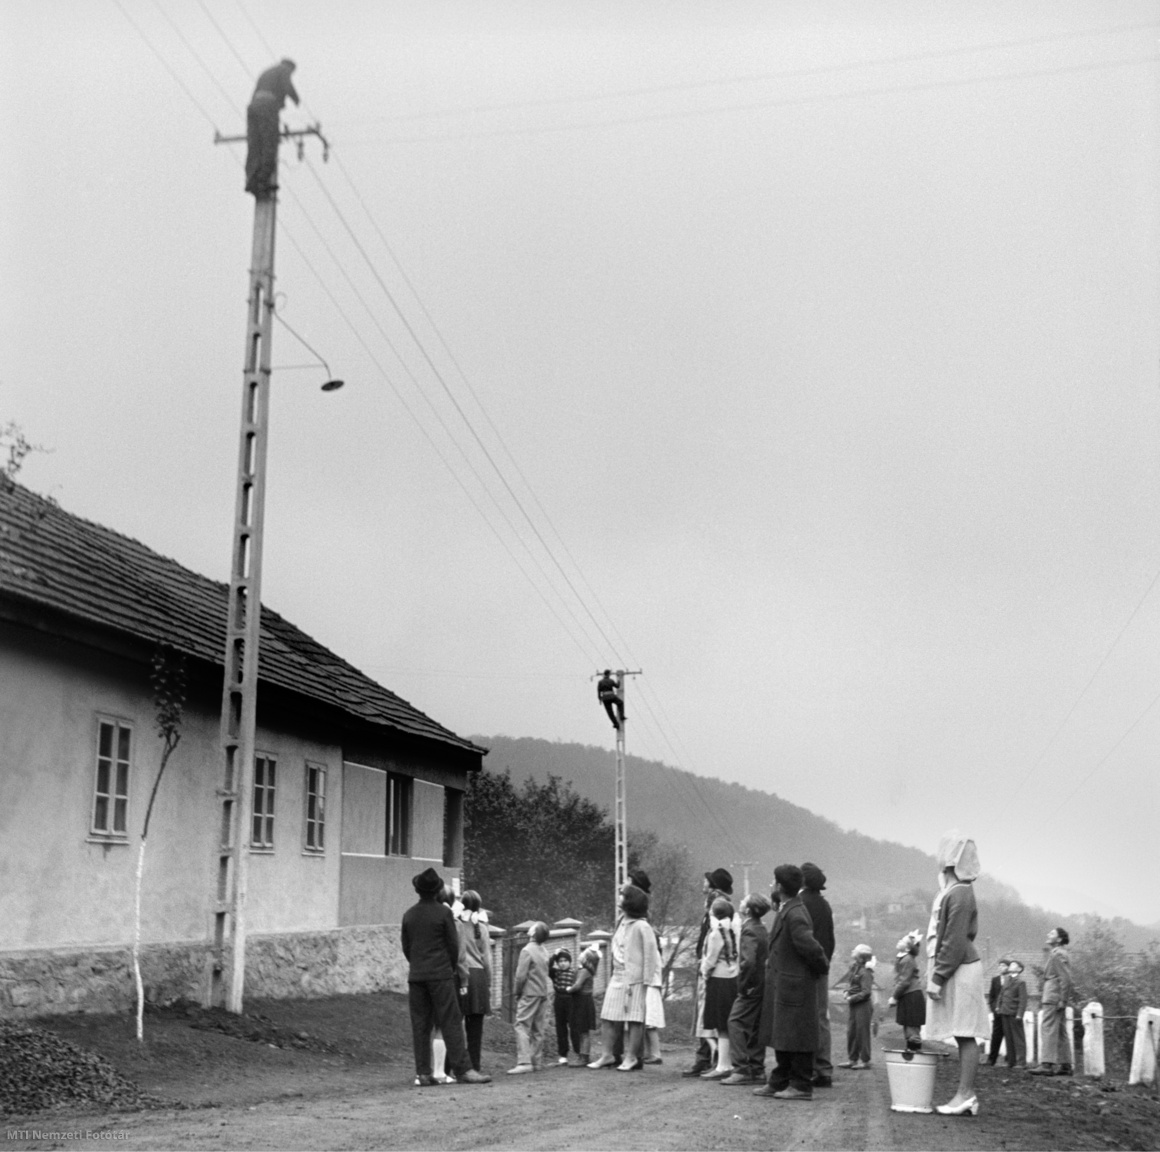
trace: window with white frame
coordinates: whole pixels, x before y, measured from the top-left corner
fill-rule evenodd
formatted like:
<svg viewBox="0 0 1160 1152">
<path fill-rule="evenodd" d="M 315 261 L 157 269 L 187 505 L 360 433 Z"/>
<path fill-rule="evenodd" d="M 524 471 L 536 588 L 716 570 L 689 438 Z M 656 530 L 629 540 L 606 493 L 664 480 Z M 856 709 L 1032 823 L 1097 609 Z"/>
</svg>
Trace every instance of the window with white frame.
<svg viewBox="0 0 1160 1152">
<path fill-rule="evenodd" d="M 409 856 L 411 849 L 411 827 L 413 782 L 410 776 L 388 772 L 387 777 L 387 835 L 386 854 L 396 856 Z"/>
<path fill-rule="evenodd" d="M 325 847 L 325 810 L 326 770 L 325 766 L 306 762 L 305 774 L 306 801 L 305 806 L 305 848 L 312 852 L 323 852 Z"/>
<path fill-rule="evenodd" d="M 92 823 L 92 832 L 97 835 L 122 838 L 127 837 L 128 799 L 132 736 L 132 727 L 122 721 L 106 720 L 98 720 L 96 765 Z"/>
<path fill-rule="evenodd" d="M 276 776 L 276 761 L 272 756 L 260 755 L 255 757 L 251 846 L 255 848 L 272 850 L 274 846 L 274 811 Z"/>
</svg>

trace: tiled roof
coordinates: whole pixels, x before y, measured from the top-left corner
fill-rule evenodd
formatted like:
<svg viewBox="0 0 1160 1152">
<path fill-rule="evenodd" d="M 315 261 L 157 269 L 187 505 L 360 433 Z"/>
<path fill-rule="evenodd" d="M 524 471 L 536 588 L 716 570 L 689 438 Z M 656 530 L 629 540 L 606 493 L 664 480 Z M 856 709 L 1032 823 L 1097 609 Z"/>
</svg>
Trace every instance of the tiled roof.
<svg viewBox="0 0 1160 1152">
<path fill-rule="evenodd" d="M 228 586 L 202 576 L 120 534 L 66 512 L 50 502 L 0 477 L 0 596 L 34 603 L 148 642 L 160 642 L 193 657 L 222 666 Z M 352 717 L 475 752 L 483 750 L 445 728 L 323 647 L 263 604 L 260 652 L 260 680 L 337 708 Z"/>
</svg>

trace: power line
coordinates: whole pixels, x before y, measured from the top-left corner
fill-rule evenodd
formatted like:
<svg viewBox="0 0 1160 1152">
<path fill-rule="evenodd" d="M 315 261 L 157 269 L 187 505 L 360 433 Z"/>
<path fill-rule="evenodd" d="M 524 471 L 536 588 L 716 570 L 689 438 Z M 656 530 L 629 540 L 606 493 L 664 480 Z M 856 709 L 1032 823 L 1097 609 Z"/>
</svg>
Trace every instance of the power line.
<svg viewBox="0 0 1160 1152">
<path fill-rule="evenodd" d="M 565 132 L 602 130 L 644 124 L 684 120 L 731 114 L 840 102 L 871 97 L 959 88 L 978 84 L 1031 79 L 1047 76 L 1073 74 L 1160 62 L 1160 56 L 1150 55 L 1125 59 L 1004 73 L 992 75 L 871 87 L 843 92 L 808 96 L 773 98 L 699 109 L 674 110 L 620 117 L 597 121 L 562 123 L 404 137 L 389 137 L 346 142 L 348 149 L 369 143 L 408 144 L 440 143 L 457 140 L 543 135 Z"/>
<path fill-rule="evenodd" d="M 201 69 L 218 90 L 228 104 L 236 113 L 240 113 L 240 107 L 232 96 L 227 92 L 183 33 L 161 5 L 159 0 L 153 0 L 154 6 L 166 21 Z"/>
<path fill-rule="evenodd" d="M 1105 665 L 1126 631 L 1160 579 L 1160 570 L 1154 576 L 1138 602 L 1117 634 L 1067 712 L 1039 754 L 1023 776 L 1012 793 L 1010 799 L 1014 799 L 1041 764 L 1053 744 L 1076 711 L 1079 705 Z"/>
<path fill-rule="evenodd" d="M 209 124 L 216 132 L 218 127 L 214 119 L 156 47 L 140 26 L 129 14 L 120 0 L 111 0 L 174 81 L 181 89 Z"/>
<path fill-rule="evenodd" d="M 615 647 L 597 618 L 562 566 L 491 453 L 451 391 L 448 385 L 375 266 L 369 255 L 330 193 L 311 164 L 310 170 L 353 243 L 359 252 L 402 323 L 482 452 L 539 542 L 565 581 L 566 585 L 607 644 L 615 651 Z M 412 408 L 407 403 L 390 375 L 383 366 L 296 239 L 283 223 L 283 231 L 351 331 L 422 434 L 426 438 L 474 507 L 491 529 L 517 567 L 536 591 L 562 628 L 585 658 L 595 663 L 600 660 L 592 660 L 592 653 L 586 650 L 556 610 L 543 591 L 519 561 L 491 519 L 479 504 Z M 585 628 L 523 539 L 467 456 L 463 448 L 431 402 L 394 343 L 378 321 L 368 302 L 353 280 L 341 261 L 327 242 L 297 194 L 290 189 L 291 196 L 319 241 L 323 246 L 387 344 L 412 382 L 432 411 L 444 432 L 459 451 L 472 474 L 499 511 L 510 530 L 536 564 L 550 589 L 558 596 L 585 640 L 590 642 Z M 548 523 L 550 520 L 530 483 L 520 470 L 513 456 L 469 381 L 451 352 L 434 322 L 381 232 L 375 225 L 376 230 L 387 247 L 421 309 L 437 335 L 472 396 Z M 114 1 L 170 75 L 216 130 L 216 125 L 181 78 L 123 8 L 118 0 Z M 690 785 L 708 815 L 725 837 L 737 843 L 736 838 L 705 799 L 693 774 L 679 767 L 677 776 L 683 789 Z M 680 759 L 666 730 L 666 725 L 657 717 L 646 697 L 641 697 L 652 726 L 669 747 L 679 764 Z M 190 52 L 221 92 L 225 91 L 170 19 L 170 23 Z M 211 17 L 211 21 L 238 61 L 245 67 L 244 63 L 221 27 Z M 595 599 L 595 595 L 572 555 L 567 553 L 577 572 Z M 366 212 L 365 203 L 344 167 L 344 174 Z M 562 537 L 552 524 L 552 530 L 563 547 L 567 550 Z M 600 609 L 609 620 L 610 625 L 616 630 L 606 609 L 600 604 Z M 239 7 L 249 19 L 240 3 Z"/>
<path fill-rule="evenodd" d="M 445 378 L 438 368 L 375 266 L 369 255 L 312 164 L 307 160 L 307 165 L 357 249 L 440 386 L 450 401 L 487 461 L 546 553 L 579 603 L 611 650 L 615 653 L 614 645 L 550 547 L 509 481 L 450 388 Z"/>
<path fill-rule="evenodd" d="M 475 116 L 481 113 L 598 102 L 609 100 L 720 88 L 740 84 L 831 75 L 860 70 L 958 57 L 990 51 L 1028 47 L 1079 39 L 1093 39 L 1098 36 L 1157 29 L 1160 24 L 1152 21 L 1013 40 L 991 42 L 881 58 L 841 62 L 836 64 L 739 75 L 713 80 L 703 80 L 614 90 L 610 92 L 506 102 L 468 107 L 353 120 L 348 124 L 392 123 L 463 116 Z"/>
<path fill-rule="evenodd" d="M 1058 813 L 1063 809 L 1120 747 L 1131 733 L 1135 730 L 1160 700 L 1160 693 L 1156 694 L 1150 702 L 1109 750 L 1093 767 L 1087 774 L 1060 803 L 1049 813 L 1041 819 L 1039 827 L 1047 826 Z"/>
<path fill-rule="evenodd" d="M 238 52 L 203 0 L 196 0 L 199 7 L 217 32 L 244 72 L 252 81 L 255 77 L 253 72 Z"/>
</svg>

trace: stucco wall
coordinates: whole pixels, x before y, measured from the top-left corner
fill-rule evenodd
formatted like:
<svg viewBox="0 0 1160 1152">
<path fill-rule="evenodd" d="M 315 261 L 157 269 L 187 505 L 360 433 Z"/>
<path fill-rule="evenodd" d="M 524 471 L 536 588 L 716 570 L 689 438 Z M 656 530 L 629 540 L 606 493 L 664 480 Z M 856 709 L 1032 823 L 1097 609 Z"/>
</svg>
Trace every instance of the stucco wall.
<svg viewBox="0 0 1160 1152">
<path fill-rule="evenodd" d="M 383 925 L 315 932 L 251 936 L 247 944 L 247 1000 L 257 998 L 287 999 L 382 991 L 405 991 L 407 970 L 399 942 L 399 927 Z M 0 952 L 0 1019 L 81 1012 L 114 1013 L 131 1011 L 136 1004 L 130 949 L 106 947 Z M 180 998 L 202 1000 L 206 969 L 205 944 L 171 943 L 145 946 L 142 956 L 143 981 L 149 1003 L 168 1003 Z"/>
<path fill-rule="evenodd" d="M 160 757 L 146 668 L 115 657 L 3 626 L 0 646 L 0 950 L 124 944 L 131 939 L 137 840 Z M 278 757 L 273 854 L 251 853 L 249 925 L 253 933 L 330 929 L 338 926 L 339 844 L 342 772 L 340 747 L 260 725 L 257 747 Z M 181 739 L 160 786 L 150 828 L 142 906 L 142 937 L 145 942 L 203 941 L 208 937 L 220 807 L 216 792 L 222 776 L 217 701 L 191 700 L 187 706 Z M 127 842 L 113 843 L 90 834 L 98 717 L 131 723 L 133 730 Z M 327 766 L 327 845 L 322 856 L 304 853 L 305 761 Z"/>
</svg>

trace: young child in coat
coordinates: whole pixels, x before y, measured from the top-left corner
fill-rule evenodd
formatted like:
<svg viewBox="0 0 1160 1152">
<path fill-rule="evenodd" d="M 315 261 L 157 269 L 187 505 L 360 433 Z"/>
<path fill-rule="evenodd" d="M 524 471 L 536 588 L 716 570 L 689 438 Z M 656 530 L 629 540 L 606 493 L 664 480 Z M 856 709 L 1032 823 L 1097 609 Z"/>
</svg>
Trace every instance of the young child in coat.
<svg viewBox="0 0 1160 1152">
<path fill-rule="evenodd" d="M 573 1005 L 571 990 L 575 977 L 571 952 L 565 948 L 560 948 L 551 955 L 548 968 L 549 976 L 554 989 L 553 1005 L 559 1064 L 567 1064 L 569 1053 L 569 1034 L 571 1026 Z"/>
<path fill-rule="evenodd" d="M 917 959 L 918 950 L 922 937 L 920 931 L 914 930 L 898 942 L 895 966 L 895 981 L 889 1003 L 896 1006 L 896 1022 L 903 1027 L 906 1047 L 911 1050 L 921 1050 L 921 1029 L 926 1017 L 925 1000 Z"/>
<path fill-rule="evenodd" d="M 571 1067 L 586 1067 L 590 1058 L 592 1033 L 596 1030 L 597 1022 L 593 990 L 595 975 L 600 962 L 600 952 L 590 946 L 581 953 L 575 977 L 570 989 L 572 1001 L 571 1018 L 572 1041 L 576 1056 L 571 1063 Z"/>
<path fill-rule="evenodd" d="M 515 976 L 514 991 L 517 1001 L 515 1024 L 517 1047 L 517 1065 L 508 1070 L 509 1074 L 529 1073 L 542 1068 L 542 1047 L 549 1010 L 549 995 L 551 984 L 548 973 L 548 954 L 543 944 L 549 937 L 548 925 L 538 921 L 531 928 L 528 942 L 520 953 Z"/>
</svg>

